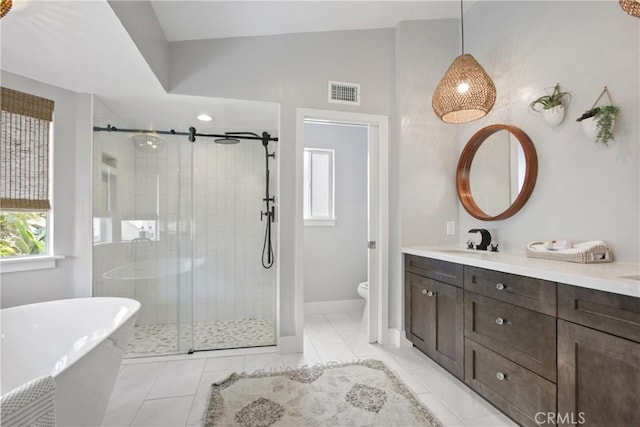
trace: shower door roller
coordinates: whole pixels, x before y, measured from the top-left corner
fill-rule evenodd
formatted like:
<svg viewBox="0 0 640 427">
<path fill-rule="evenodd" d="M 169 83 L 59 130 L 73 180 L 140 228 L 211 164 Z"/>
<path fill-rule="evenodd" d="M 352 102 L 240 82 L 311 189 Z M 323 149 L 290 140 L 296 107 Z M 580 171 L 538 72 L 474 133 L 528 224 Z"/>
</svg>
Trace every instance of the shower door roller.
<svg viewBox="0 0 640 427">
<path fill-rule="evenodd" d="M 376 249 L 376 241 L 368 241 L 367 246 L 368 249 Z"/>
</svg>

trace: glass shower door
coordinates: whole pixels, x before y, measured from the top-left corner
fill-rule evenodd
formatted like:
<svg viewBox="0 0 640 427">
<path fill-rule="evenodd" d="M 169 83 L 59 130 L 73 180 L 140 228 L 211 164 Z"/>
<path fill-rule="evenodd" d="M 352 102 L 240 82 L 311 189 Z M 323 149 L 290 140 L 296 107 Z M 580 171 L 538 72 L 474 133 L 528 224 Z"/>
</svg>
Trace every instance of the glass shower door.
<svg viewBox="0 0 640 427">
<path fill-rule="evenodd" d="M 94 132 L 94 237 L 93 256 L 94 296 L 120 296 L 136 299 L 142 303 L 129 345 L 127 357 L 136 357 L 185 353 L 193 350 L 193 221 L 192 145 L 184 137 L 168 136 L 135 135 L 128 133 Z"/>
</svg>

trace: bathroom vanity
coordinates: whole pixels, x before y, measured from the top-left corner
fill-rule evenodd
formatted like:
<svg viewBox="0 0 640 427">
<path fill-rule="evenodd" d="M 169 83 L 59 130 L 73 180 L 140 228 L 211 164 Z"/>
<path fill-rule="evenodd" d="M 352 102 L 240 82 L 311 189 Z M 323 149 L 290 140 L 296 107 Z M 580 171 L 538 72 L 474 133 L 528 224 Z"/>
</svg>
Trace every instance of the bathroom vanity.
<svg viewBox="0 0 640 427">
<path fill-rule="evenodd" d="M 450 248 L 413 247 L 404 249 L 405 293 L 405 331 L 407 339 L 428 356 L 521 425 L 640 425 L 640 293 L 639 266 L 619 263 L 588 265 L 527 258 L 523 256 Z"/>
</svg>

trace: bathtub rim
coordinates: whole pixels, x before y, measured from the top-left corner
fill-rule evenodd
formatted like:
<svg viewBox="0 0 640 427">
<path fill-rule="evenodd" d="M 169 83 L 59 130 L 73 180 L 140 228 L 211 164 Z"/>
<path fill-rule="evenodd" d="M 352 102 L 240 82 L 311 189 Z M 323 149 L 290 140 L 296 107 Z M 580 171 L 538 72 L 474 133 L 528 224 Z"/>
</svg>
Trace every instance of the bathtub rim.
<svg viewBox="0 0 640 427">
<path fill-rule="evenodd" d="M 64 303 L 73 302 L 73 304 L 80 304 L 99 299 L 103 301 L 108 300 L 115 302 L 121 302 L 121 304 L 126 304 L 129 309 L 126 315 L 119 322 L 116 326 L 109 330 L 109 334 L 105 335 L 102 339 L 93 341 L 88 345 L 78 352 L 76 357 L 57 372 L 55 372 L 55 360 L 52 360 L 53 365 L 47 367 L 48 371 L 47 375 L 51 375 L 54 379 L 73 366 L 80 360 L 102 344 L 129 322 L 133 318 L 137 315 L 142 305 L 139 301 L 132 298 L 120 297 L 81 297 L 77 298 L 73 298 L 53 300 L 27 304 L 5 308 L 0 310 L 0 319 L 2 319 L 2 315 L 9 312 L 24 311 L 26 307 L 33 308 L 44 305 L 58 305 L 55 303 Z M 0 393 L 5 394 L 24 384 L 22 383 L 9 388 L 1 388 Z M 0 321 L 0 332 L 4 327 L 4 321 Z M 2 343 L 2 349 L 4 349 L 6 343 Z M 111 322 L 115 319 L 110 318 Z M 5 353 L 1 350 L 0 354 Z"/>
</svg>

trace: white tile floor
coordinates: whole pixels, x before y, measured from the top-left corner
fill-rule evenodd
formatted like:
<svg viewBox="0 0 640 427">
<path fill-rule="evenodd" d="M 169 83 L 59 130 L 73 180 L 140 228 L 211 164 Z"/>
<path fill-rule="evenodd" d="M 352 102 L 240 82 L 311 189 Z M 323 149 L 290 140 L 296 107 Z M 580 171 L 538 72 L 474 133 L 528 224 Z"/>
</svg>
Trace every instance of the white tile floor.
<svg viewBox="0 0 640 427">
<path fill-rule="evenodd" d="M 246 355 L 229 355 L 221 351 L 217 352 L 198 353 L 191 355 L 127 360 L 121 369 L 102 426 L 199 426 L 208 396 L 210 384 L 235 372 L 252 372 L 256 370 L 280 369 L 336 361 L 353 361 L 357 359 L 375 358 L 382 361 L 400 377 L 445 426 L 516 426 L 513 422 L 416 349 L 389 347 L 366 343 L 365 335 L 361 328 L 360 313 L 309 314 L 305 319 L 305 353 L 281 355 L 274 352 L 266 353 L 264 348 L 255 350 L 263 352 Z"/>
</svg>

